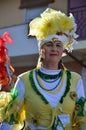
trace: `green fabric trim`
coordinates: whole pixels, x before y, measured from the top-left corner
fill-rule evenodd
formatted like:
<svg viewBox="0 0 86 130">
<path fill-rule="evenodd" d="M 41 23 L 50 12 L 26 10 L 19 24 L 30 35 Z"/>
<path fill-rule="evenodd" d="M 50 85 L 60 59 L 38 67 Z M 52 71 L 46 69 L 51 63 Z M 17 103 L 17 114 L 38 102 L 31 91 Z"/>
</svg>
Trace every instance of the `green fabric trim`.
<svg viewBox="0 0 86 130">
<path fill-rule="evenodd" d="M 40 92 L 37 88 L 34 81 L 33 76 L 33 69 L 31 72 L 30 70 L 29 79 L 32 85 L 34 90 L 35 90 L 38 95 L 40 95 L 41 99 L 43 99 L 43 100 L 47 105 L 49 103 L 46 99 Z M 70 82 L 71 76 L 71 72 L 68 70 L 66 70 L 67 78 L 67 83 L 65 91 L 60 101 L 61 105 L 63 102 L 63 98 L 66 96 L 70 89 L 70 84 L 71 86 Z"/>
<path fill-rule="evenodd" d="M 12 100 L 8 103 L 8 105 L 5 110 L 5 112 L 11 111 L 9 110 L 12 108 L 15 101 L 18 95 L 18 92 L 16 88 L 12 88 L 10 92 L 11 96 L 12 96 Z M 15 118 L 14 114 L 13 113 L 10 117 L 9 124 L 11 124 L 11 125 L 15 123 L 19 123 L 18 122 Z M 8 116 L 4 121 L 8 121 L 8 117 L 9 118 Z"/>
<path fill-rule="evenodd" d="M 84 116 L 84 107 L 86 100 L 86 98 L 82 97 L 76 102 L 76 106 L 77 104 L 80 105 L 81 109 L 79 111 L 77 115 L 80 116 Z"/>
<path fill-rule="evenodd" d="M 18 90 L 16 88 L 12 88 L 10 92 L 10 93 L 12 97 L 12 99 L 9 103 L 7 109 L 8 111 L 13 105 L 13 104 L 16 99 L 18 95 Z"/>
<path fill-rule="evenodd" d="M 61 98 L 60 103 L 62 104 L 63 103 L 63 99 L 67 94 L 69 92 L 71 83 L 70 82 L 71 76 L 71 72 L 68 70 L 66 70 L 67 78 L 66 88 L 64 93 L 62 97 Z"/>
<path fill-rule="evenodd" d="M 10 125 L 17 124 L 18 122 L 19 121 L 15 119 L 14 114 L 12 114 L 9 122 Z"/>
<path fill-rule="evenodd" d="M 47 79 L 45 80 L 50 79 L 56 79 L 56 80 L 60 77 L 62 76 L 63 72 L 62 71 L 58 73 L 60 74 L 53 75 L 45 74 L 38 69 L 36 69 L 36 73 L 43 79 Z"/>
<path fill-rule="evenodd" d="M 11 92 L 11 95 L 13 99 L 13 100 L 16 99 L 17 95 L 18 97 L 18 90 L 16 88 L 12 88 L 10 94 Z"/>
<path fill-rule="evenodd" d="M 32 87 L 34 90 L 41 98 L 46 104 L 50 104 L 49 103 L 46 99 L 40 92 L 37 88 L 34 81 L 33 76 L 33 71 L 34 70 L 30 71 L 29 78 L 30 83 L 31 81 L 31 85 L 34 87 Z"/>
</svg>

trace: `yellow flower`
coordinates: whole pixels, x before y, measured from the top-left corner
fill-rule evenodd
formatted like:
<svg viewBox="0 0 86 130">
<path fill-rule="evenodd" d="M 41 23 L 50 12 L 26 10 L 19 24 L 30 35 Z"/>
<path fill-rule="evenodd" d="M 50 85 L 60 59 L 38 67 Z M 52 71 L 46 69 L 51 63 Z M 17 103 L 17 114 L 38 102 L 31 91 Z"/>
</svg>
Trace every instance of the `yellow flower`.
<svg viewBox="0 0 86 130">
<path fill-rule="evenodd" d="M 64 32 L 68 30 L 71 31 L 74 27 L 73 19 L 72 21 L 71 18 L 66 16 L 66 15 L 60 17 L 59 28 L 60 26 L 62 33 L 64 30 Z"/>
<path fill-rule="evenodd" d="M 30 22 L 29 27 L 30 25 L 30 30 L 29 35 L 36 36 L 37 36 L 38 31 L 40 26 L 41 26 L 41 19 L 42 18 L 38 17 L 36 18 Z"/>
<path fill-rule="evenodd" d="M 71 91 L 73 92 L 70 92 L 70 96 L 72 100 L 76 101 L 77 97 L 77 93 L 75 91 Z"/>
<path fill-rule="evenodd" d="M 39 28 L 38 30 L 38 34 L 37 35 L 39 36 L 37 36 L 39 40 L 43 40 L 48 36 L 52 34 L 55 34 L 56 32 L 56 23 L 53 19 L 52 17 L 46 17 L 42 19 L 42 24 Z"/>
</svg>

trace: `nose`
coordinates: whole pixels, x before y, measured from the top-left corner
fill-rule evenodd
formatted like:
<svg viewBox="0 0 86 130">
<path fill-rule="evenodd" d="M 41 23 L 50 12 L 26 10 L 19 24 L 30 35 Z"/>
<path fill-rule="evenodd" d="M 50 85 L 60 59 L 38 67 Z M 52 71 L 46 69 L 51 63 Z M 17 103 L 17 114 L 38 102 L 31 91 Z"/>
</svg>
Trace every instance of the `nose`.
<svg viewBox="0 0 86 130">
<path fill-rule="evenodd" d="M 53 51 L 57 50 L 57 48 L 56 44 L 53 44 L 52 46 L 52 50 L 55 50 Z"/>
</svg>

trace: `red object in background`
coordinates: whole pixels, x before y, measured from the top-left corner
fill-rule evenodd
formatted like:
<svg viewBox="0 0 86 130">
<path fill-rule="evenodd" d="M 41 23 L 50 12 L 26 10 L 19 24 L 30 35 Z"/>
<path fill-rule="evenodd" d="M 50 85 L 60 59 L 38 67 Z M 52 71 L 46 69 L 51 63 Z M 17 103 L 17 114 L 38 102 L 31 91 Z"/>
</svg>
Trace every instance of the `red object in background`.
<svg viewBox="0 0 86 130">
<path fill-rule="evenodd" d="M 8 50 L 5 46 L 6 43 L 10 44 L 14 41 L 13 40 L 8 32 L 5 32 L 0 38 L 0 87 L 7 87 L 10 83 L 12 78 L 11 77 L 14 70 L 13 70 L 11 65 L 10 64 L 10 60 L 8 56 Z"/>
<path fill-rule="evenodd" d="M 5 32 L 2 37 L 3 41 L 8 43 L 12 43 L 13 41 L 13 40 L 8 32 Z"/>
</svg>

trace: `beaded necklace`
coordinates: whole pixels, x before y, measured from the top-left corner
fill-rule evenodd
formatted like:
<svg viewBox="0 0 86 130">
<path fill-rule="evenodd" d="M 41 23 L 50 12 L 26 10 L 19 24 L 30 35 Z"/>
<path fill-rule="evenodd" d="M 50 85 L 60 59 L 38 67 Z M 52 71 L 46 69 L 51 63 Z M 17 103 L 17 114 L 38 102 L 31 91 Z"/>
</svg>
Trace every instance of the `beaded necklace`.
<svg viewBox="0 0 86 130">
<path fill-rule="evenodd" d="M 64 68 L 62 78 L 61 77 L 57 85 L 52 89 L 46 89 L 46 88 L 42 82 L 42 81 L 39 75 L 35 75 L 38 76 L 36 78 L 39 85 L 42 89 L 51 94 L 55 94 L 59 93 L 60 89 L 61 90 L 66 77 L 66 70 Z M 62 84 L 59 86 L 60 82 Z M 57 89 L 56 89 L 58 86 L 60 87 Z M 61 80 L 62 80 L 62 81 L 61 82 Z"/>
<path fill-rule="evenodd" d="M 63 71 L 60 71 L 59 74 L 53 75 L 46 74 L 40 71 L 41 70 L 36 70 L 37 75 L 41 76 L 39 77 L 43 79 L 42 80 L 46 81 L 44 82 L 52 83 L 59 79 L 61 76 L 62 78 Z"/>
<path fill-rule="evenodd" d="M 34 91 L 38 94 L 45 103 L 48 104 L 48 101 L 46 99 L 41 93 L 37 87 L 34 80 L 34 74 L 33 76 L 34 70 L 32 70 L 31 72 L 30 70 L 29 78 L 28 76 L 29 80 L 33 86 L 34 87 L 32 87 Z M 66 86 L 65 91 L 63 95 L 60 100 L 61 105 L 62 104 L 64 99 L 64 96 L 65 98 L 70 89 L 71 83 L 70 84 L 71 77 L 71 73 L 68 69 L 67 71 L 65 67 L 64 70 L 65 68 L 66 78 Z M 65 78 L 65 77 L 64 76 L 64 78 Z"/>
<path fill-rule="evenodd" d="M 57 85 L 54 87 L 50 89 L 46 89 L 46 87 L 40 86 L 43 84 L 40 83 L 40 79 L 41 80 L 39 76 L 36 76 L 36 79 L 40 87 L 46 91 L 52 91 L 56 89 L 59 85 L 61 81 L 62 78 L 60 76 L 60 78 Z"/>
<path fill-rule="evenodd" d="M 42 72 L 38 69 L 37 68 L 36 73 L 43 79 L 54 79 L 62 75 L 62 71 L 59 72 L 59 74 L 53 75 L 46 74 Z"/>
</svg>

